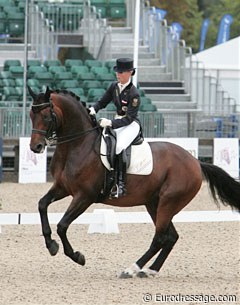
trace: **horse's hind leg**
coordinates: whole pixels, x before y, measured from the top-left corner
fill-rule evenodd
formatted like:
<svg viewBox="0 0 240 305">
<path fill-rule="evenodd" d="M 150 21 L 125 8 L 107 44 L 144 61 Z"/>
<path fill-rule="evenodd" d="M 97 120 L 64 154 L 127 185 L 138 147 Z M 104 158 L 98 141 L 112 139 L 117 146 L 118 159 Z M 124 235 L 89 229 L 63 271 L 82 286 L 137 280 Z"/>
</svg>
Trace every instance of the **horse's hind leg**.
<svg viewBox="0 0 240 305">
<path fill-rule="evenodd" d="M 156 197 L 151 203 L 151 204 L 146 207 L 156 227 L 155 234 L 152 242 L 149 248 L 144 255 L 133 264 L 132 266 L 121 273 L 120 278 L 130 278 L 136 275 L 140 277 L 146 277 L 150 275 L 154 276 L 158 272 L 168 256 L 179 237 L 177 232 L 171 221 L 173 215 L 170 214 L 166 208 L 166 214 L 163 209 L 159 213 L 159 197 Z M 142 269 L 159 251 L 161 252 L 150 267 L 151 268 Z"/>
<path fill-rule="evenodd" d="M 140 271 L 137 275 L 137 276 L 142 277 L 154 276 L 160 269 L 164 263 L 171 251 L 173 247 L 177 241 L 179 236 L 172 222 L 171 222 L 169 226 L 166 231 L 160 234 L 156 232 L 151 247 L 155 248 L 157 253 L 160 249 L 160 252 L 157 257 L 153 263 L 149 268 L 145 268 Z M 140 265 L 144 264 L 144 259 L 143 257 L 136 263 Z"/>
<path fill-rule="evenodd" d="M 63 198 L 67 195 L 62 189 L 60 190 L 56 188 L 52 187 L 48 192 L 47 194 L 42 197 L 39 201 L 38 205 L 38 209 L 40 214 L 42 228 L 42 232 L 44 237 L 46 246 L 49 251 L 51 255 L 56 255 L 57 251 L 58 253 L 59 246 L 56 241 L 51 238 L 52 231 L 51 230 L 47 214 L 47 210 L 49 205 L 53 202 L 57 200 L 59 200 Z"/>
</svg>

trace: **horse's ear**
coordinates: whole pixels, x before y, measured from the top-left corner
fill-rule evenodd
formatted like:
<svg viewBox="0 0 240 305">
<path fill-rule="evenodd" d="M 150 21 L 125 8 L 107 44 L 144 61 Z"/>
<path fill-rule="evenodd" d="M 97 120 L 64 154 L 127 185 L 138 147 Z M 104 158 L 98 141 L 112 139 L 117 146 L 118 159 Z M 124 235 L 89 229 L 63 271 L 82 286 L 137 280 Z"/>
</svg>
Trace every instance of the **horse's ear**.
<svg viewBox="0 0 240 305">
<path fill-rule="evenodd" d="M 29 93 L 33 99 L 34 100 L 35 100 L 37 96 L 38 95 L 34 93 L 30 86 L 27 86 Z"/>
<path fill-rule="evenodd" d="M 45 97 L 48 101 L 49 100 L 51 93 L 51 91 L 48 86 L 46 88 Z"/>
</svg>

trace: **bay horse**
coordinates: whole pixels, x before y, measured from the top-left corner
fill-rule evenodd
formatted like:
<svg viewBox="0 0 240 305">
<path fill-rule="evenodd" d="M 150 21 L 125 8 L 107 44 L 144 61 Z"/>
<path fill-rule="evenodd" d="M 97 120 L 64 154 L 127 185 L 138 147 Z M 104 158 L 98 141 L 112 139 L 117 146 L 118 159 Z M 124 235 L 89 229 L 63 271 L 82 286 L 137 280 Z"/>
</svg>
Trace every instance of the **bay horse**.
<svg viewBox="0 0 240 305">
<path fill-rule="evenodd" d="M 99 125 L 93 122 L 86 107 L 75 94 L 67 91 L 52 91 L 48 87 L 44 93 L 35 94 L 30 87 L 28 89 L 33 100 L 30 112 L 32 124 L 32 131 L 30 143 L 31 150 L 36 153 L 42 153 L 50 140 L 55 141 L 56 148 L 50 166 L 51 173 L 54 179 L 54 183 L 48 192 L 39 200 L 38 207 L 40 215 L 43 234 L 47 248 L 53 257 L 58 252 L 59 246 L 56 241 L 51 238 L 52 234 L 47 213 L 48 206 L 53 202 L 70 195 L 72 196 L 72 201 L 57 226 L 57 231 L 63 246 L 65 255 L 78 264 L 85 265 L 84 255 L 80 252 L 74 251 L 67 237 L 68 226 L 93 203 L 100 202 L 107 205 L 123 207 L 127 207 L 144 205 L 150 215 L 155 226 L 155 233 L 148 250 L 134 263 L 122 272 L 120 278 L 126 278 L 136 276 L 142 277 L 153 276 L 159 271 L 179 237 L 177 232 L 172 222 L 172 218 L 188 204 L 195 196 L 199 192 L 203 179 L 207 180 L 212 197 L 217 204 L 222 203 L 230 206 L 240 212 L 240 183 L 234 179 L 219 167 L 199 161 L 188 152 L 179 146 L 171 143 L 163 142 L 151 142 L 150 145 L 153 157 L 153 170 L 148 176 L 134 175 L 127 175 L 127 193 L 124 197 L 113 199 L 100 197 L 103 186 L 105 169 L 101 161 L 99 151 L 101 135 L 101 129 Z M 147 268 L 143 268 L 155 255 L 156 257 L 152 264 Z"/>
</svg>

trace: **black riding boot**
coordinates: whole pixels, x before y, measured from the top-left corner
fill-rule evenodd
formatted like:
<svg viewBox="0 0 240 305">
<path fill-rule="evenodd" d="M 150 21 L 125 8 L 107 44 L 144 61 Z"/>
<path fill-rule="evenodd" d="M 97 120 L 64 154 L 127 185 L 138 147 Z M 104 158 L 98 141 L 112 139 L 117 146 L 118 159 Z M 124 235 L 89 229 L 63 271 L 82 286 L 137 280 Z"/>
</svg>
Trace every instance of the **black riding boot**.
<svg viewBox="0 0 240 305">
<path fill-rule="evenodd" d="M 118 181 L 118 197 L 121 197 L 125 195 L 126 193 L 125 182 L 126 184 L 126 162 L 123 158 L 123 154 L 121 153 L 119 156 L 119 164 Z"/>
<path fill-rule="evenodd" d="M 113 198 L 118 198 L 124 196 L 126 193 L 125 182 L 126 184 L 126 163 L 123 159 L 122 153 L 116 156 L 117 158 L 116 162 L 117 166 L 116 165 L 117 175 L 117 183 L 116 187 L 113 188 L 110 195 Z"/>
</svg>

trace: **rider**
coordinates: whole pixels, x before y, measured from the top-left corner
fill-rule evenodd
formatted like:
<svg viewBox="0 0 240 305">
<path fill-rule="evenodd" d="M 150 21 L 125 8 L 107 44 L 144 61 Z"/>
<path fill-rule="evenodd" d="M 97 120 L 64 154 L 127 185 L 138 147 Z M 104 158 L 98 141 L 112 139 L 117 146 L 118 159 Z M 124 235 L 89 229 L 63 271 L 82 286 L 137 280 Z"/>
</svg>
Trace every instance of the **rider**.
<svg viewBox="0 0 240 305">
<path fill-rule="evenodd" d="M 130 58 L 120 58 L 116 60 L 116 66 L 112 67 L 116 73 L 117 81 L 114 81 L 109 87 L 103 96 L 94 106 L 89 108 L 90 112 L 90 115 L 95 115 L 100 109 L 105 108 L 112 100 L 116 107 L 116 114 L 113 120 L 102 118 L 99 121 L 101 127 L 112 127 L 116 133 L 116 167 L 118 171 L 118 191 L 112 191 L 111 196 L 114 197 L 122 197 L 126 192 L 125 186 L 126 174 L 126 161 L 123 157 L 123 152 L 132 142 L 136 138 L 140 131 L 140 122 L 137 116 L 140 103 L 140 97 L 137 88 L 133 85 L 131 77 L 135 74 L 135 69 L 133 65 L 133 60 Z"/>
</svg>

